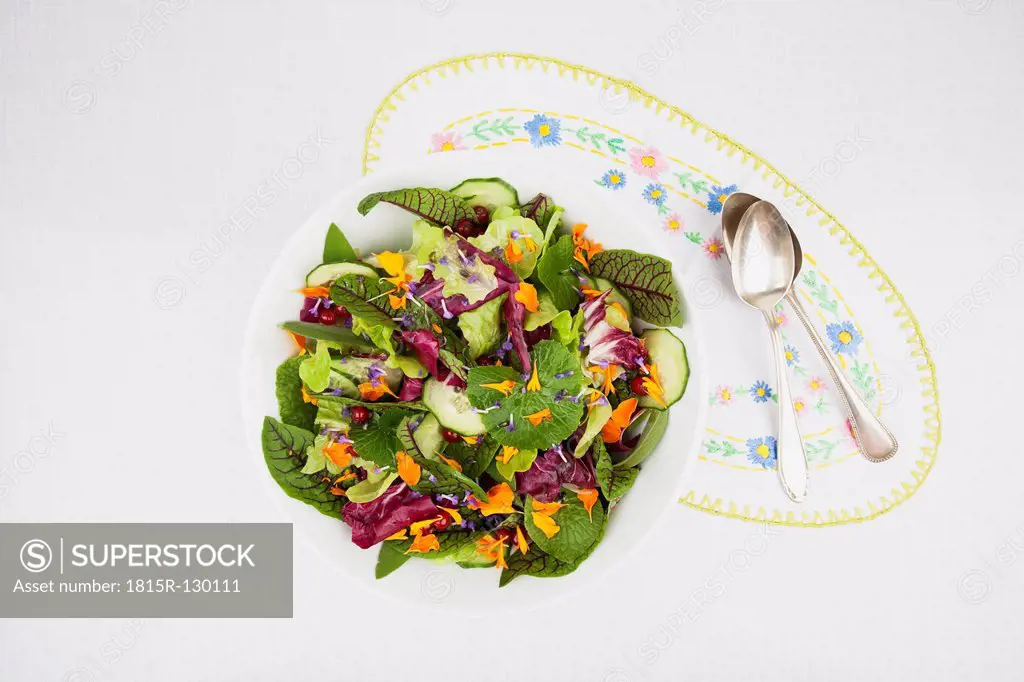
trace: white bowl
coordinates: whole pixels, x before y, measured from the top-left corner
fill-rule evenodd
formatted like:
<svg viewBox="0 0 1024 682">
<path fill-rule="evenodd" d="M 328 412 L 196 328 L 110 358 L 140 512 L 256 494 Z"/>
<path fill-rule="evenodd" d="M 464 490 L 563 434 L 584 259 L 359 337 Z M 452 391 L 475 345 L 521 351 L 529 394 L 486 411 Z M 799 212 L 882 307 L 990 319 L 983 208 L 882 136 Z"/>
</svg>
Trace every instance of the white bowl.
<svg viewBox="0 0 1024 682">
<path fill-rule="evenodd" d="M 510 150 L 484 154 L 435 154 L 400 169 L 373 173 L 334 197 L 293 235 L 278 257 L 256 299 L 247 328 L 242 361 L 241 389 L 244 425 L 252 453 L 252 466 L 266 473 L 259 437 L 264 416 L 279 416 L 273 385 L 276 366 L 294 352 L 294 345 L 277 324 L 297 317 L 302 299 L 294 291 L 303 285 L 305 274 L 320 261 L 326 228 L 334 221 L 362 254 L 409 247 L 413 217 L 396 207 L 381 204 L 363 218 L 355 209 L 360 199 L 370 192 L 415 186 L 450 187 L 469 177 L 502 177 L 518 189 L 522 201 L 542 191 L 566 209 L 566 223 L 587 222 L 589 235 L 609 248 L 629 248 L 670 258 L 640 226 L 614 207 L 595 186 L 573 182 L 551 168 L 538 163 L 537 157 Z M 691 374 L 684 398 L 670 409 L 669 425 L 662 442 L 643 465 L 635 485 L 612 512 L 603 542 L 582 566 L 569 576 L 545 579 L 522 576 L 499 590 L 497 569 L 461 569 L 453 565 L 415 559 L 380 581 L 373 577 L 378 548 L 362 550 L 351 543 L 348 526 L 286 496 L 267 473 L 266 494 L 277 503 L 307 542 L 335 569 L 361 587 L 377 590 L 407 605 L 451 609 L 469 614 L 523 609 L 560 598 L 605 574 L 616 560 L 636 550 L 642 540 L 678 499 L 687 463 L 695 457 L 704 420 L 706 391 L 699 334 L 699 308 L 684 306 L 686 324 L 676 332 L 687 345 Z M 681 291 L 688 291 L 690 282 L 676 260 L 673 269 Z"/>
</svg>

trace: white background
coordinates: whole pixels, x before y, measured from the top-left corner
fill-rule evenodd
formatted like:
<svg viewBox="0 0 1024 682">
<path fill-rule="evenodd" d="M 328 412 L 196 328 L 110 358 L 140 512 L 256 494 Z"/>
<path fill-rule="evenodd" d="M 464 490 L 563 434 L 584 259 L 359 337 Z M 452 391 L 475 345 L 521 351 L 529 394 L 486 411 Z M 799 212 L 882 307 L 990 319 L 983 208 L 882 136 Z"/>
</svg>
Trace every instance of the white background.
<svg viewBox="0 0 1024 682">
<path fill-rule="evenodd" d="M 1018 156 L 1024 149 L 1024 4 L 1018 0 L 921 0 L 894 3 L 729 0 L 710 13 L 701 3 L 508 1 L 246 2 L 0 1 L 0 459 L 0 521 L 274 521 L 282 518 L 244 444 L 237 401 L 237 356 L 250 303 L 278 249 L 317 206 L 358 176 L 363 134 L 375 106 L 397 81 L 423 64 L 462 54 L 506 50 L 551 56 L 626 77 L 748 145 L 791 177 L 804 178 L 854 134 L 871 141 L 838 175 L 804 187 L 852 229 L 902 290 L 931 338 L 942 396 L 943 438 L 935 470 L 913 500 L 872 523 L 823 530 L 771 529 L 766 549 L 761 528 L 678 507 L 652 540 L 599 583 L 554 609 L 472 623 L 455 616 L 407 616 L 375 595 L 358 593 L 297 540 L 294 620 L 0 621 L 0 679 L 7 681 L 359 679 L 617 680 L 706 679 L 1020 679 L 1024 564 L 1011 542 L 1024 547 L 1021 361 L 1024 225 L 1013 204 L 1022 182 Z M 309 139 L 319 134 L 325 145 L 252 227 L 238 233 L 172 309 L 155 287 L 198 248 Z M 716 596 L 693 605 L 707 582 Z"/>
</svg>

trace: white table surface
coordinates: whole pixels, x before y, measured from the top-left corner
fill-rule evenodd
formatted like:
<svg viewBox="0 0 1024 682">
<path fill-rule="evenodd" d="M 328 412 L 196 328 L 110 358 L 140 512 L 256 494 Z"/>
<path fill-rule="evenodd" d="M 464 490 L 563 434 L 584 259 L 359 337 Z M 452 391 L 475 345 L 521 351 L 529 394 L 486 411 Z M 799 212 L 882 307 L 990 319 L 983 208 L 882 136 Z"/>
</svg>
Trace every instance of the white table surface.
<svg viewBox="0 0 1024 682">
<path fill-rule="evenodd" d="M 359 679 L 703 680 L 1020 679 L 1024 665 L 1024 561 L 1010 543 L 1024 548 L 1021 361 L 1024 224 L 1010 209 L 1023 180 L 1017 155 L 1024 151 L 1024 3 L 1014 0 L 918 0 L 896 3 L 782 1 L 485 2 L 472 0 L 331 2 L 308 0 L 246 2 L 7 0 L 0 2 L 0 462 L 10 479 L 0 505 L 1 521 L 280 521 L 240 433 L 236 352 L 256 289 L 287 236 L 333 193 L 357 177 L 364 127 L 382 96 L 403 76 L 426 63 L 462 54 L 506 50 L 553 56 L 632 79 L 756 150 L 796 180 L 806 177 L 848 137 L 870 140 L 852 164 L 805 187 L 855 232 L 904 293 L 931 338 L 942 398 L 943 436 L 935 471 L 912 501 L 870 523 L 827 529 L 769 529 L 768 549 L 755 556 L 743 549 L 762 528 L 677 507 L 669 524 L 604 580 L 553 611 L 471 624 L 459 618 L 399 619 L 380 597 L 354 592 L 298 540 L 295 555 L 295 612 L 292 620 L 0 620 L 0 679 L 7 681 Z M 153 285 L 183 262 L 309 139 L 320 134 L 324 151 L 285 186 L 256 224 L 233 240 L 173 310 L 154 305 Z M 53 432 L 53 449 L 27 472 L 12 471 L 16 455 L 39 433 Z"/>
</svg>

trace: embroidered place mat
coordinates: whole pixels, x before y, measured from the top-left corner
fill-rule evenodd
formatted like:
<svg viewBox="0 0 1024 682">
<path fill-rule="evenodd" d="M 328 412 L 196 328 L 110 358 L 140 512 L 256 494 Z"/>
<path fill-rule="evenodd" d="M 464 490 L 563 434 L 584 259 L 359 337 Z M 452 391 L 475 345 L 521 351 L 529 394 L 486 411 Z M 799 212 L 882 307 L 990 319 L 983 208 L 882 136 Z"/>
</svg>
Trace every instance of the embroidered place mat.
<svg viewBox="0 0 1024 682">
<path fill-rule="evenodd" d="M 770 164 L 736 142 L 633 84 L 580 66 L 536 56 L 504 53 L 465 57 L 425 67 L 398 84 L 378 107 L 366 134 L 363 162 L 364 173 L 428 153 L 493 153 L 503 147 L 531 150 L 546 164 L 560 164 L 568 174 L 592 181 L 638 218 L 636 227 L 657 233 L 659 243 L 688 268 L 687 306 L 699 308 L 708 384 L 687 389 L 705 391 L 709 409 L 698 457 L 688 470 L 681 502 L 695 509 L 734 518 L 794 526 L 828 526 L 873 519 L 905 501 L 923 484 L 935 460 L 941 429 L 935 370 L 917 321 L 898 289 L 846 227 Z M 776 389 L 769 339 L 762 317 L 739 302 L 732 292 L 719 229 L 722 199 L 739 188 L 780 205 L 802 240 L 806 260 L 796 289 L 854 383 L 900 440 L 900 453 L 891 461 L 874 465 L 860 457 L 824 365 L 790 309 L 779 308 L 795 400 L 811 468 L 811 493 L 805 504 L 793 504 L 781 493 L 775 470 Z"/>
</svg>

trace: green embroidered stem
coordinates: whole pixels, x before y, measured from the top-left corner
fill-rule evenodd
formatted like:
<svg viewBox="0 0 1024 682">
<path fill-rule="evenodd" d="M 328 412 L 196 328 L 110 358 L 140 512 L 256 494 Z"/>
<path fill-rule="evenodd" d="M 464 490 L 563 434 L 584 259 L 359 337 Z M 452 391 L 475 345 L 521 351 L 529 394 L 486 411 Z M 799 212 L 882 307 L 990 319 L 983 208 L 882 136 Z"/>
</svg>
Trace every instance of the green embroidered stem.
<svg viewBox="0 0 1024 682">
<path fill-rule="evenodd" d="M 697 245 L 701 245 L 703 242 L 703 238 L 701 234 L 697 232 L 687 232 L 683 234 L 688 240 Z"/>
<path fill-rule="evenodd" d="M 841 439 L 833 440 L 821 439 L 814 441 L 808 441 L 804 443 L 804 449 L 808 459 L 826 459 L 832 455 L 836 448 L 842 441 Z"/>
<path fill-rule="evenodd" d="M 470 131 L 465 134 L 468 137 L 475 137 L 482 141 L 487 142 L 491 141 L 490 135 L 499 137 L 515 135 L 515 130 L 511 124 L 514 116 L 509 116 L 504 118 L 488 119 L 481 119 L 474 124 Z"/>
<path fill-rule="evenodd" d="M 744 453 L 743 451 L 737 448 L 729 440 L 723 440 L 709 439 L 704 442 L 704 447 L 709 454 L 715 454 L 726 458 Z"/>
<path fill-rule="evenodd" d="M 851 375 L 856 386 L 859 390 L 864 400 L 869 402 L 875 399 L 876 394 L 874 378 L 869 373 L 869 367 L 866 363 L 859 360 L 854 360 L 851 366 L 850 371 Z"/>
<path fill-rule="evenodd" d="M 694 192 L 698 194 L 705 194 L 708 190 L 708 186 L 706 181 L 702 179 L 696 181 L 692 179 L 694 173 L 690 172 L 684 173 L 673 173 L 676 177 L 682 189 L 690 188 Z"/>
<path fill-rule="evenodd" d="M 808 270 L 803 274 L 802 279 L 803 283 L 810 292 L 818 307 L 832 314 L 833 316 L 838 317 L 838 302 L 834 299 L 830 298 L 828 292 L 828 286 L 823 282 L 819 282 L 815 270 Z"/>
</svg>

